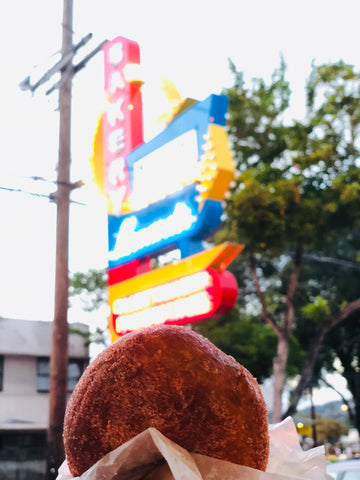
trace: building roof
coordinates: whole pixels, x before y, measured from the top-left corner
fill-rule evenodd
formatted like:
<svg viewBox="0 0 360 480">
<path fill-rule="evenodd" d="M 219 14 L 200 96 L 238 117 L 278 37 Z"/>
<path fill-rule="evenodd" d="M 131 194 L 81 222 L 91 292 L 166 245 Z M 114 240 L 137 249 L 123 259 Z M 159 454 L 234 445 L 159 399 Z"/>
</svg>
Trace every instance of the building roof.
<svg viewBox="0 0 360 480">
<path fill-rule="evenodd" d="M 0 318 L 0 355 L 10 354 L 15 355 L 44 356 L 50 356 L 52 339 L 52 322 Z M 89 354 L 87 346 L 83 336 L 77 333 L 70 333 L 68 351 L 69 357 L 76 358 L 87 358 Z M 85 333 L 89 331 L 88 325 L 80 323 L 69 324 L 72 330 L 75 329 Z"/>
</svg>

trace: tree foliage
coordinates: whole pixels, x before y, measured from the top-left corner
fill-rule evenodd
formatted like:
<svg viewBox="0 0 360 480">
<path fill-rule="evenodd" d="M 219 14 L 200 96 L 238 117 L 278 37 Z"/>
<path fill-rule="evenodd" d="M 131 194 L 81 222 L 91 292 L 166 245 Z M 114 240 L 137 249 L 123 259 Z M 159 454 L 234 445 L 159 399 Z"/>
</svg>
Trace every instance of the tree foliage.
<svg viewBox="0 0 360 480">
<path fill-rule="evenodd" d="M 99 270 L 91 269 L 87 273 L 76 272 L 70 276 L 69 287 L 69 293 L 70 297 L 76 297 L 81 299 L 83 303 L 83 307 L 85 311 L 90 312 L 95 310 L 100 306 L 106 303 L 107 299 L 107 274 L 105 270 Z"/>
<path fill-rule="evenodd" d="M 359 75 L 354 74 L 350 81 L 356 83 L 357 89 L 351 84 L 351 92 L 357 96 L 345 95 L 344 77 L 343 68 L 347 73 L 350 67 L 343 64 L 314 68 L 307 87 L 309 109 L 308 118 L 304 123 L 296 122 L 289 126 L 284 125 L 283 114 L 289 103 L 290 92 L 288 84 L 285 80 L 285 66 L 282 62 L 280 69 L 275 71 L 270 87 L 266 87 L 263 81 L 255 82 L 250 90 L 245 88 L 242 75 L 235 71 L 235 86 L 223 92 L 229 96 L 230 106 L 229 132 L 235 159 L 239 173 L 237 184 L 227 205 L 228 219 L 228 228 L 237 239 L 244 242 L 248 252 L 276 256 L 297 245 L 302 245 L 310 249 L 324 249 L 339 237 L 339 231 L 359 225 L 360 180 L 358 150 L 356 142 L 359 138 L 360 119 L 359 112 Z M 331 84 L 326 84 L 327 72 L 335 71 L 339 77 L 332 78 Z"/>
</svg>

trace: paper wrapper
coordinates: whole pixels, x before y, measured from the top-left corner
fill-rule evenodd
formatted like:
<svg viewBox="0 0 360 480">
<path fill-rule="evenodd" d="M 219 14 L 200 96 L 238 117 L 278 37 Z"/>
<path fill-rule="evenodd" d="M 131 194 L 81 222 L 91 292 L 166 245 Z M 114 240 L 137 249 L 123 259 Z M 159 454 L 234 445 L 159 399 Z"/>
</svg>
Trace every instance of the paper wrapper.
<svg viewBox="0 0 360 480">
<path fill-rule="evenodd" d="M 65 461 L 60 468 L 57 480 L 128 480 L 259 480 L 332 480 L 326 473 L 326 461 L 324 447 L 319 447 L 303 452 L 299 443 L 295 425 L 290 417 L 279 424 L 269 426 L 270 438 L 270 453 L 266 473 L 251 468 L 197 454 L 191 454 L 178 445 L 168 439 L 153 427 L 148 429 L 106 455 L 80 477 L 72 477 Z"/>
</svg>

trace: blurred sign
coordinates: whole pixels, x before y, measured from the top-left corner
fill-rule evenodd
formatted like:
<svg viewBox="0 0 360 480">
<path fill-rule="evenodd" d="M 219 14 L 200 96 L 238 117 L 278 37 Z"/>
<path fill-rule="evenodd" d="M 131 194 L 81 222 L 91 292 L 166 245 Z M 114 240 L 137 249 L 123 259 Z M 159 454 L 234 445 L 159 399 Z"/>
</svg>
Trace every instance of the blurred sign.
<svg viewBox="0 0 360 480">
<path fill-rule="evenodd" d="M 108 201 L 108 278 L 111 313 L 109 324 L 112 340 L 135 328 L 156 323 L 188 323 L 218 316 L 231 310 L 236 300 L 237 287 L 235 278 L 224 269 L 243 248 L 233 244 L 224 244 L 205 251 L 203 241 L 217 230 L 222 221 L 224 196 L 234 175 L 234 167 L 225 128 L 228 99 L 221 95 L 211 95 L 203 101 L 185 100 L 168 117 L 168 123 L 162 132 L 147 143 L 143 142 L 141 90 L 142 81 L 136 69 L 140 63 L 139 47 L 136 43 L 121 36 L 104 45 L 106 109 L 100 120 L 95 138 L 92 162 L 97 185 Z M 174 263 L 153 269 L 151 259 L 174 249 L 179 249 L 181 259 Z"/>
</svg>

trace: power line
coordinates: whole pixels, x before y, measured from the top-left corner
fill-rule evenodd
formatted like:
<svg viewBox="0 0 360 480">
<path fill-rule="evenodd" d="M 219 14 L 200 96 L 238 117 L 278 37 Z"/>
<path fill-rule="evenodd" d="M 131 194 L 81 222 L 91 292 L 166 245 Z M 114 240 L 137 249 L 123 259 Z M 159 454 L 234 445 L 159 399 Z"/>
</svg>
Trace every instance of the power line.
<svg viewBox="0 0 360 480">
<path fill-rule="evenodd" d="M 81 187 L 85 185 L 85 181 L 79 180 L 75 182 L 65 182 L 58 180 L 51 180 L 41 176 L 36 175 L 30 176 L 20 175 L 16 175 L 17 178 L 24 179 L 29 179 L 35 181 L 41 181 L 49 183 L 56 185 L 68 186 L 70 190 L 72 190 Z"/>
<path fill-rule="evenodd" d="M 360 265 L 357 264 L 353 262 L 326 256 L 319 256 L 315 254 L 303 254 L 304 258 L 318 262 L 323 263 L 328 263 L 332 264 L 337 265 L 344 268 L 348 268 L 360 271 Z"/>
<path fill-rule="evenodd" d="M 22 189 L 18 188 L 13 188 L 0 186 L 0 190 L 5 190 L 5 191 L 21 193 L 26 194 L 37 197 L 47 198 L 51 201 L 52 201 L 56 203 L 56 192 L 50 193 L 49 195 L 26 191 Z M 79 205 L 86 206 L 86 204 L 81 202 L 70 200 L 71 203 L 74 203 Z"/>
<path fill-rule="evenodd" d="M 360 265 L 354 262 L 349 261 L 332 257 L 324 256 L 316 254 L 305 254 L 301 255 L 306 259 L 321 263 L 324 263 L 333 264 L 343 268 L 347 268 L 356 270 L 360 271 Z M 295 252 L 291 252 L 290 251 L 286 252 L 288 255 L 293 256 Z"/>
<path fill-rule="evenodd" d="M 50 199 L 51 199 L 51 194 L 49 195 L 41 194 L 33 192 L 26 191 L 19 188 L 13 188 L 0 186 L 0 189 L 3 190 L 11 192 L 15 192 L 27 194 L 38 197 L 44 197 Z"/>
</svg>

